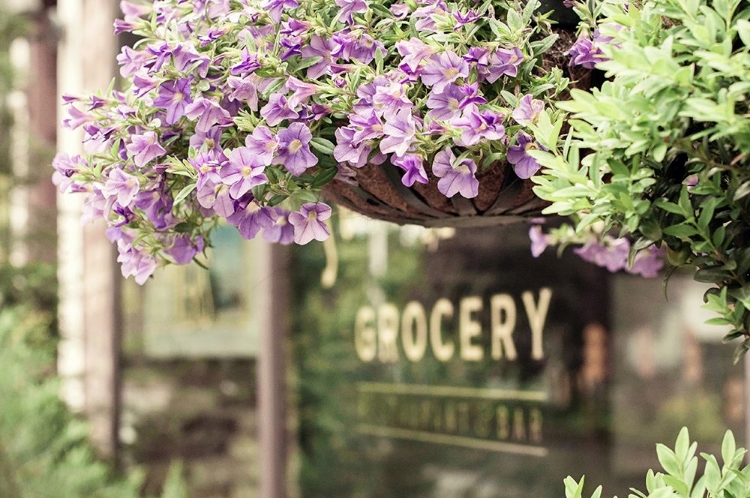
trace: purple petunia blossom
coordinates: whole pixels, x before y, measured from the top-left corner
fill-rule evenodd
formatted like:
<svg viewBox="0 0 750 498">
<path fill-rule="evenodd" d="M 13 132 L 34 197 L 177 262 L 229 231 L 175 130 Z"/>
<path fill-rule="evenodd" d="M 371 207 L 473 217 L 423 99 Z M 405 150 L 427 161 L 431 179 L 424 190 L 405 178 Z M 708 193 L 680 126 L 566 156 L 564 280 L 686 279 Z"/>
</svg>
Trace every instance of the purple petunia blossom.
<svg viewBox="0 0 750 498">
<path fill-rule="evenodd" d="M 525 58 L 518 47 L 513 47 L 509 49 L 500 48 L 493 53 L 489 59 L 489 65 L 487 71 L 486 80 L 491 83 L 496 82 L 503 75 L 515 78 L 517 75 L 518 67 Z"/>
<path fill-rule="evenodd" d="M 469 9 L 465 14 L 457 10 L 453 12 L 453 18 L 457 21 L 457 26 L 464 26 L 464 25 L 476 22 L 480 17 L 478 13 L 472 9 Z"/>
<path fill-rule="evenodd" d="M 540 256 L 546 249 L 550 244 L 550 239 L 549 235 L 543 233 L 541 226 L 535 225 L 530 228 L 529 233 L 529 237 L 531 241 L 531 250 L 532 256 L 536 258 Z"/>
<path fill-rule="evenodd" d="M 214 150 L 218 152 L 222 151 L 221 143 L 222 129 L 220 126 L 214 126 L 205 133 L 197 132 L 190 137 L 189 144 L 192 147 L 199 150 L 208 151 Z"/>
<path fill-rule="evenodd" d="M 301 104 L 307 103 L 308 99 L 321 91 L 321 87 L 315 84 L 306 83 L 292 76 L 290 76 L 285 85 L 285 88 L 289 91 L 294 92 L 288 98 L 287 103 L 289 108 L 296 109 Z"/>
<path fill-rule="evenodd" d="M 412 38 L 407 41 L 403 40 L 396 43 L 396 47 L 399 53 L 402 57 L 402 61 L 399 67 L 406 65 L 412 72 L 418 71 L 417 70 L 425 59 L 432 56 L 436 51 L 436 49 L 417 38 Z"/>
<path fill-rule="evenodd" d="M 420 76 L 423 83 L 428 87 L 432 87 L 433 91 L 442 92 L 447 85 L 454 82 L 460 77 L 466 78 L 469 74 L 469 67 L 468 63 L 452 51 L 446 51 L 441 54 L 432 56 L 425 65 L 423 70 Z"/>
<path fill-rule="evenodd" d="M 430 92 L 426 105 L 430 110 L 425 117 L 432 120 L 448 121 L 457 118 L 461 115 L 461 102 L 465 97 L 460 87 L 453 84 L 449 84 L 440 92 L 434 91 Z"/>
<path fill-rule="evenodd" d="M 359 168 L 367 164 L 369 156 L 372 150 L 372 146 L 369 141 L 359 141 L 354 139 L 356 131 L 350 127 L 341 127 L 336 129 L 335 136 L 337 144 L 333 154 L 337 162 L 346 162 L 353 167 Z"/>
<path fill-rule="evenodd" d="M 321 202 L 317 203 L 307 203 L 301 206 L 299 212 L 293 212 L 289 214 L 288 220 L 294 227 L 294 240 L 297 244 L 302 245 L 306 244 L 313 240 L 321 241 L 325 240 L 331 235 L 325 223 L 326 219 L 330 218 L 332 212 L 330 206 Z"/>
<path fill-rule="evenodd" d="M 186 108 L 192 101 L 190 94 L 190 82 L 187 78 L 183 78 L 176 81 L 167 81 L 160 85 L 158 91 L 158 95 L 153 102 L 154 106 L 166 109 L 166 123 L 169 125 L 176 123 L 179 118 L 185 115 Z"/>
<path fill-rule="evenodd" d="M 367 3 L 363 0 L 334 0 L 337 6 L 341 7 L 338 16 L 340 18 L 344 18 L 349 25 L 354 24 L 353 18 L 353 14 L 358 13 L 365 13 L 368 9 Z"/>
<path fill-rule="evenodd" d="M 632 267 L 625 269 L 630 273 L 640 275 L 647 278 L 655 278 L 663 268 L 665 263 L 665 259 L 666 251 L 662 248 L 652 246 L 647 249 L 639 251 L 635 257 Z"/>
<path fill-rule="evenodd" d="M 231 90 L 227 92 L 227 96 L 230 100 L 235 100 L 245 102 L 250 110 L 257 112 L 259 103 L 258 94 L 258 86 L 261 80 L 257 75 L 251 74 L 243 78 L 234 76 L 230 76 L 227 81 L 227 85 Z"/>
<path fill-rule="evenodd" d="M 386 80 L 386 82 L 377 85 L 372 99 L 372 107 L 378 116 L 391 116 L 403 111 L 409 111 L 414 106 L 406 94 L 404 86 L 398 82 L 391 82 Z M 355 106 L 355 111 L 359 113 L 362 111 Z"/>
<path fill-rule="evenodd" d="M 262 234 L 265 241 L 272 243 L 278 243 L 284 245 L 288 245 L 294 242 L 294 227 L 288 220 L 289 213 L 280 208 L 269 208 L 268 213 L 273 220 L 274 220 L 272 225 L 264 227 Z"/>
<path fill-rule="evenodd" d="M 248 135 L 245 140 L 246 148 L 254 154 L 258 156 L 259 160 L 265 165 L 270 165 L 273 158 L 278 147 L 278 141 L 269 128 L 264 126 L 258 126 L 253 131 L 252 135 Z"/>
<path fill-rule="evenodd" d="M 438 183 L 438 190 L 448 197 L 452 197 L 457 193 L 466 198 L 475 198 L 478 194 L 479 183 L 475 176 L 477 169 L 476 163 L 472 160 L 467 158 L 460 161 L 456 164 L 456 158 L 452 150 L 448 147 L 436 154 L 433 162 L 432 169 L 433 173 L 440 179 Z"/>
<path fill-rule="evenodd" d="M 117 262 L 121 264 L 121 271 L 124 278 L 132 276 L 138 285 L 143 285 L 150 277 L 157 268 L 157 261 L 151 254 L 137 250 L 131 246 L 127 245 L 121 246 L 118 241 L 118 254 Z"/>
<path fill-rule="evenodd" d="M 269 13 L 269 15 L 274 22 L 279 23 L 281 19 L 282 10 L 299 7 L 299 3 L 295 0 L 267 0 L 262 3 L 262 8 Z"/>
<path fill-rule="evenodd" d="M 199 118 L 195 125 L 195 131 L 203 133 L 207 133 L 215 123 L 222 123 L 231 119 L 229 113 L 218 104 L 213 101 L 199 96 L 194 102 L 188 105 L 185 109 L 185 115 L 191 119 Z"/>
<path fill-rule="evenodd" d="M 296 176 L 303 174 L 305 170 L 316 165 L 319 159 L 310 151 L 309 143 L 312 138 L 312 134 L 309 128 L 303 123 L 292 123 L 288 128 L 280 130 L 277 135 L 278 143 L 277 156 L 273 159 L 272 164 L 281 164 L 291 173 Z"/>
<path fill-rule="evenodd" d="M 537 142 L 533 141 L 531 137 L 520 130 L 516 137 L 516 145 L 509 147 L 507 154 L 507 159 L 509 163 L 513 164 L 516 175 L 522 179 L 527 179 L 534 175 L 541 167 L 536 160 L 532 156 L 528 154 L 528 151 L 534 149 L 543 149 Z"/>
<path fill-rule="evenodd" d="M 320 61 L 311 66 L 307 70 L 307 77 L 311 79 L 318 79 L 323 75 L 328 73 L 334 61 L 331 54 L 335 47 L 334 41 L 325 39 L 315 34 L 310 40 L 309 44 L 302 48 L 302 57 L 307 58 L 321 57 Z"/>
<path fill-rule="evenodd" d="M 571 56 L 570 65 L 573 66 L 581 66 L 588 69 L 594 69 L 597 62 L 602 61 L 600 48 L 595 48 L 591 39 L 586 35 L 582 35 L 569 50 L 567 54 Z"/>
<path fill-rule="evenodd" d="M 166 154 L 166 150 L 159 144 L 159 139 L 154 131 L 148 131 L 141 135 L 131 135 L 131 143 L 126 146 L 126 149 L 138 167 L 142 167 L 152 160 Z"/>
<path fill-rule="evenodd" d="M 280 93 L 274 93 L 269 97 L 268 102 L 260 111 L 261 116 L 265 118 L 268 125 L 275 126 L 285 120 L 299 118 L 299 113 L 290 108 L 286 97 Z"/>
<path fill-rule="evenodd" d="M 367 112 L 350 114 L 349 117 L 350 124 L 354 131 L 353 138 L 352 136 L 353 141 L 358 143 L 364 140 L 381 138 L 383 134 L 383 123 L 374 110 L 370 109 Z"/>
<path fill-rule="evenodd" d="M 140 184 L 138 178 L 125 172 L 118 168 L 110 170 L 108 178 L 104 185 L 102 192 L 107 197 L 116 197 L 117 202 L 120 206 L 125 207 L 129 206 L 139 191 Z"/>
<path fill-rule="evenodd" d="M 424 158 L 417 154 L 408 153 L 400 157 L 393 157 L 391 163 L 406 171 L 402 178 L 402 182 L 405 186 L 410 187 L 415 183 L 427 184 L 429 181 L 424 166 Z"/>
<path fill-rule="evenodd" d="M 238 199 L 246 194 L 253 187 L 266 183 L 268 180 L 264 172 L 265 166 L 257 155 L 253 154 L 251 150 L 245 147 L 241 147 L 233 150 L 229 155 L 228 160 L 221 168 L 220 173 L 223 183 L 230 186 L 229 195 L 234 199 Z"/>
<path fill-rule="evenodd" d="M 198 236 L 194 241 L 188 233 L 174 236 L 170 247 L 165 249 L 165 253 L 172 257 L 177 264 L 186 264 L 191 262 L 196 255 L 204 250 L 204 241 L 202 236 Z"/>
<path fill-rule="evenodd" d="M 242 49 L 240 57 L 240 62 L 230 68 L 230 73 L 235 76 L 245 76 L 254 72 L 261 67 L 260 61 L 257 53 L 250 53 L 247 47 Z"/>
<path fill-rule="evenodd" d="M 247 240 L 254 239 L 261 230 L 273 226 L 275 220 L 273 216 L 273 208 L 262 207 L 253 199 L 251 198 L 241 203 L 236 212 L 227 219 L 228 223 L 236 227 L 241 236 Z"/>
<path fill-rule="evenodd" d="M 142 51 L 137 51 L 127 46 L 121 48 L 121 53 L 115 58 L 120 66 L 120 73 L 123 78 L 126 78 L 140 71 L 151 57 L 146 53 Z"/>
<path fill-rule="evenodd" d="M 573 251 L 586 261 L 592 262 L 598 266 L 605 267 L 608 271 L 613 272 L 621 270 L 626 268 L 630 249 L 630 244 L 628 240 L 624 238 L 615 239 L 607 236 L 601 242 L 596 240 L 588 242 L 583 246 L 579 248 L 575 248 Z"/>
<path fill-rule="evenodd" d="M 481 141 L 479 140 L 499 140 L 503 138 L 505 134 L 505 128 L 503 124 L 505 116 L 488 110 L 482 111 L 472 111 L 465 113 L 463 118 L 454 120 L 453 125 L 464 130 L 461 135 L 460 139 L 456 139 L 456 144 L 463 147 L 473 146 Z"/>
<path fill-rule="evenodd" d="M 385 154 L 394 153 L 398 156 L 403 156 L 415 140 L 416 125 L 410 109 L 402 109 L 387 120 L 383 128 L 383 132 L 385 136 L 380 143 L 380 151 Z"/>
<path fill-rule="evenodd" d="M 539 115 L 544 109 L 544 104 L 542 101 L 534 99 L 532 95 L 528 94 L 523 96 L 520 100 L 519 106 L 512 113 L 512 117 L 517 123 L 525 126 L 531 123 L 536 123 Z"/>
</svg>

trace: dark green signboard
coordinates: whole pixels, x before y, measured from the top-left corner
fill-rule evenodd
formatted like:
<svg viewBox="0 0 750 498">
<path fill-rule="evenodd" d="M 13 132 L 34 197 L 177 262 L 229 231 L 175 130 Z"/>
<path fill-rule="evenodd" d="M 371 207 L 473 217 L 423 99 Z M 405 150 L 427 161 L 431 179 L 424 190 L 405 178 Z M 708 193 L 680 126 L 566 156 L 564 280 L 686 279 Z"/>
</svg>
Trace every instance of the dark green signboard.
<svg viewBox="0 0 750 498">
<path fill-rule="evenodd" d="M 677 317 L 666 318 L 672 328 L 664 334 L 657 283 L 633 288 L 637 295 L 629 296 L 630 277 L 612 277 L 573 256 L 531 258 L 525 226 L 432 233 L 367 224 L 357 219 L 343 219 L 340 232 L 348 238 L 337 242 L 339 275 L 334 287 L 322 290 L 318 281 L 326 261 L 314 247 L 299 251 L 295 263 L 295 336 L 299 411 L 300 491 L 302 497 L 422 498 L 562 496 L 564 476 L 587 474 L 587 481 L 608 484 L 608 492 L 624 494 L 629 486 L 639 485 L 653 452 L 654 437 L 668 441 L 676 436 L 680 420 L 658 421 L 662 433 L 619 437 L 632 432 L 631 418 L 641 424 L 657 424 L 661 408 L 638 398 L 639 385 L 651 383 L 665 401 L 673 387 L 684 384 L 684 363 L 689 343 L 704 355 L 721 347 L 710 333 L 685 336 Z M 718 390 L 734 375 L 742 383 L 742 370 L 732 368 L 727 355 L 713 360 L 720 366 L 710 374 L 695 371 L 686 393 Z M 718 395 L 716 415 L 706 414 L 702 423 L 707 436 L 719 439 L 724 428 L 732 422 L 720 408 L 726 403 Z M 741 430 L 745 412 L 734 423 Z"/>
</svg>

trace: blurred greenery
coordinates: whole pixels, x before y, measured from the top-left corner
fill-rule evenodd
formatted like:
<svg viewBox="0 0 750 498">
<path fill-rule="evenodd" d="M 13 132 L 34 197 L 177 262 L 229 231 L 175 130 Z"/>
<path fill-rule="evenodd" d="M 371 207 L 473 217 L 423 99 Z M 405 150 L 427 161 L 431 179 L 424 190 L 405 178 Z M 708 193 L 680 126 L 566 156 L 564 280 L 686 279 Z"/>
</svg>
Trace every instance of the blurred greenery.
<svg viewBox="0 0 750 498">
<path fill-rule="evenodd" d="M 135 471 L 123 476 L 117 475 L 106 462 L 98 460 L 87 438 L 88 430 L 86 423 L 72 414 L 59 396 L 60 382 L 54 374 L 56 342 L 50 333 L 53 312 L 26 305 L 2 308 L 0 317 L 0 498 L 136 498 L 141 496 L 143 472 Z M 186 496 L 181 463 L 176 463 L 170 471 L 162 496 L 166 498 L 181 498 Z"/>
<path fill-rule="evenodd" d="M 8 95 L 17 87 L 10 59 L 10 47 L 14 40 L 28 33 L 28 17 L 21 15 L 10 15 L 0 4 L 0 498 L 140 498 L 144 473 L 138 470 L 119 475 L 109 463 L 99 460 L 88 440 L 88 427 L 85 421 L 73 414 L 60 397 L 60 379 L 55 375 L 58 338 L 56 318 L 57 302 L 56 269 L 54 263 L 34 262 L 21 266 L 10 265 L 7 260 L 13 241 L 9 226 L 9 197 L 11 190 L 23 180 L 14 176 L 10 150 L 11 142 L 12 117 L 7 105 Z M 171 468 L 163 489 L 162 498 L 183 498 L 187 496 L 181 462 L 175 462 Z"/>
</svg>

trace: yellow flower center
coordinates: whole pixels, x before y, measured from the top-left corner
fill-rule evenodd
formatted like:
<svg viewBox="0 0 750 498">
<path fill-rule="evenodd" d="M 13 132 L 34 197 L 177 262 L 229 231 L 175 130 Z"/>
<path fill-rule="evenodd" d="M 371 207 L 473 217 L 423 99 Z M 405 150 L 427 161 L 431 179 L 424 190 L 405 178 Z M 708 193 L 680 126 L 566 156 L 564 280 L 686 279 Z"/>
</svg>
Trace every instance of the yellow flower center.
<svg viewBox="0 0 750 498">
<path fill-rule="evenodd" d="M 292 140 L 288 147 L 288 148 L 291 153 L 295 153 L 299 151 L 302 148 L 303 144 L 299 139 L 296 139 Z"/>
<path fill-rule="evenodd" d="M 447 79 L 452 79 L 457 77 L 460 71 L 456 68 L 448 68 L 450 69 L 445 69 L 443 72 L 444 77 Z"/>
</svg>

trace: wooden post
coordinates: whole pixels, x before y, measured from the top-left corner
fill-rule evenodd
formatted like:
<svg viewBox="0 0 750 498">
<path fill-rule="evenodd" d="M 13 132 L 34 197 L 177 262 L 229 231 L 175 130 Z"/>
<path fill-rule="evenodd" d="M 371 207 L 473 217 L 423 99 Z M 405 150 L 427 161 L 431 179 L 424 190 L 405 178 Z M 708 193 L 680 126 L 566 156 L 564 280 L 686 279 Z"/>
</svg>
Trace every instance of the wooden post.
<svg viewBox="0 0 750 498">
<path fill-rule="evenodd" d="M 261 292 L 271 302 L 259 303 L 259 308 L 265 310 L 266 316 L 261 332 L 258 372 L 259 390 L 259 436 L 261 451 L 261 469 L 260 494 L 261 498 L 286 498 L 287 455 L 286 384 L 286 364 L 285 343 L 287 335 L 287 314 L 288 310 L 287 281 L 287 272 L 288 252 L 280 246 L 274 246 L 272 250 L 264 244 L 264 259 L 269 265 L 258 264 L 259 268 L 270 268 L 270 276 L 266 278 L 267 292 Z"/>
<path fill-rule="evenodd" d="M 119 358 L 120 338 L 118 309 L 120 277 L 117 273 L 115 251 L 105 236 L 103 222 L 80 228 L 81 199 L 67 194 L 58 196 L 59 213 L 58 217 L 61 344 L 60 348 L 59 371 L 64 378 L 63 395 L 73 407 L 82 410 L 90 421 L 92 441 L 103 458 L 116 458 L 119 409 Z M 107 87 L 115 74 L 118 43 L 112 32 L 112 24 L 117 15 L 117 2 L 113 0 L 58 0 L 62 36 L 59 55 L 58 87 L 66 93 L 85 94 Z M 72 154 L 80 153 L 81 133 L 58 129 L 59 149 Z M 62 119 L 66 109 L 60 109 Z"/>
</svg>

